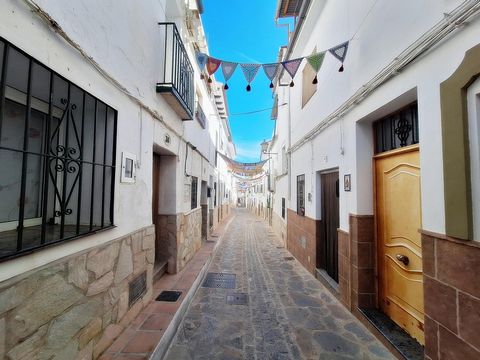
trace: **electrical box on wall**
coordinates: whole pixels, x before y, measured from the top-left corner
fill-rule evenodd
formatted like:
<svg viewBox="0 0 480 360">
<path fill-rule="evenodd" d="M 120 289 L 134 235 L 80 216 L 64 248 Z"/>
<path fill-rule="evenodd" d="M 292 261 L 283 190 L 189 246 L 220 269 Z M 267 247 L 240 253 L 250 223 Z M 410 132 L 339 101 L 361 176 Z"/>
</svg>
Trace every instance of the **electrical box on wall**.
<svg viewBox="0 0 480 360">
<path fill-rule="evenodd" d="M 122 152 L 121 170 L 121 174 L 120 181 L 123 183 L 135 183 L 136 177 L 136 170 L 137 160 L 136 155 L 126 152 Z"/>
</svg>

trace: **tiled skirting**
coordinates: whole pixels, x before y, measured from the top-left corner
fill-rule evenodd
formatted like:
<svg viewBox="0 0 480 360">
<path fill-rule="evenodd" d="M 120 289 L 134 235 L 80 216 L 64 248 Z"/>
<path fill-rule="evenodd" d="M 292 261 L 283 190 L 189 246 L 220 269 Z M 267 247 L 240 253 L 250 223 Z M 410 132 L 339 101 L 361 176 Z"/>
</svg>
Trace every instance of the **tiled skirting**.
<svg viewBox="0 0 480 360">
<path fill-rule="evenodd" d="M 350 214 L 349 224 L 350 234 L 339 229 L 338 237 L 339 257 L 339 287 L 341 300 L 349 309 L 353 310 L 357 308 L 371 308 L 376 306 L 376 294 L 375 263 L 374 220 L 372 215 L 356 215 Z"/>
<path fill-rule="evenodd" d="M 71 256 L 8 280 L 0 284 L 0 358 L 17 359 L 44 359 L 55 357 L 61 359 L 86 359 L 97 358 L 148 303 L 152 296 L 152 284 L 155 240 L 153 225 L 103 245 Z M 129 283 L 142 274 L 146 274 L 146 294 L 134 303 L 129 304 Z"/>
<path fill-rule="evenodd" d="M 300 262 L 308 271 L 315 275 L 316 265 L 316 239 L 320 226 L 320 221 L 312 219 L 308 217 L 299 215 L 295 212 L 289 209 L 288 208 L 287 223 L 287 248 Z"/>
<path fill-rule="evenodd" d="M 480 359 L 480 283 L 479 279 L 480 269 L 480 243 L 471 241 L 462 241 L 449 238 L 444 235 L 422 232 L 422 241 L 424 281 L 425 325 L 425 351 L 426 359 L 436 360 L 451 359 Z"/>
</svg>

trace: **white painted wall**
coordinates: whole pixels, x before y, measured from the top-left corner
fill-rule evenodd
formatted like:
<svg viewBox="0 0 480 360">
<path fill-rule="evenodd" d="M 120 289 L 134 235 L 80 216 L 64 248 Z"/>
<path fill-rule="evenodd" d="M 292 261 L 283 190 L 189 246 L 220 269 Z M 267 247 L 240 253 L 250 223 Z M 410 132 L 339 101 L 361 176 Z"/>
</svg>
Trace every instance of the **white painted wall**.
<svg viewBox="0 0 480 360">
<path fill-rule="evenodd" d="M 211 175 L 218 176 L 214 166 L 215 147 L 214 134 L 226 126 L 214 117 L 212 98 L 200 78 L 193 54 L 193 41 L 204 41 L 201 22 L 197 24 L 198 39 L 186 37 L 185 12 L 185 0 L 106 1 L 72 0 L 61 1 L 49 0 L 37 0 L 38 5 L 48 13 L 77 44 L 113 78 L 130 93 L 160 116 L 166 125 L 155 119 L 99 73 L 81 54 L 63 40 L 20 0 L 0 0 L 0 36 L 17 46 L 36 59 L 118 111 L 117 136 L 117 167 L 123 150 L 137 156 L 137 175 L 135 184 L 120 183 L 118 170 L 115 181 L 115 228 L 12 260 L 0 263 L 0 282 L 14 276 L 69 255 L 88 249 L 152 224 L 151 206 L 152 196 L 152 164 L 153 150 L 170 157 L 164 161 L 165 167 L 161 169 L 163 180 L 173 181 L 172 186 L 161 194 L 161 213 L 176 213 L 190 211 L 190 197 L 184 202 L 185 185 L 190 183 L 190 178 L 185 176 L 185 142 L 191 142 L 199 151 L 190 151 L 186 170 L 199 178 L 199 190 L 202 179 L 208 180 Z M 155 86 L 160 77 L 161 54 L 158 21 L 176 21 L 195 70 L 195 81 L 203 99 L 202 105 L 209 119 L 206 129 L 202 129 L 196 120 L 186 123 L 181 121 L 174 111 L 156 91 Z M 227 176 L 227 171 L 225 167 L 220 172 Z M 166 143 L 166 136 L 170 137 L 170 143 Z M 206 44 L 202 42 L 201 47 L 206 48 Z M 229 140 L 224 138 L 224 143 L 228 144 Z"/>
<path fill-rule="evenodd" d="M 466 50 L 477 44 L 480 37 L 480 22 L 478 18 L 462 28 L 372 93 L 343 117 L 319 134 L 311 141 L 292 153 L 291 160 L 290 186 L 277 187 L 275 203 L 281 205 L 281 197 L 288 197 L 290 187 L 289 209 L 296 210 L 296 176 L 302 174 L 306 175 L 306 192 L 312 192 L 312 199 L 319 199 L 314 181 L 317 172 L 338 167 L 341 183 L 345 174 L 352 174 L 352 192 L 340 192 L 340 227 L 348 232 L 348 214 L 373 214 L 373 189 L 372 166 L 373 144 L 371 122 L 414 100 L 418 100 L 422 187 L 422 228 L 439 233 L 445 233 L 443 181 L 440 111 L 440 83 L 450 76 L 460 63 Z M 379 0 L 373 8 L 374 0 L 364 1 L 344 0 L 340 1 L 313 2 L 290 58 L 310 55 L 314 49 L 321 50 L 329 48 L 355 36 L 351 42 L 343 74 L 337 71 L 341 64 L 328 53 L 319 74 L 317 91 L 302 109 L 302 72 L 305 61 L 298 70 L 294 88 L 276 86 L 280 104 L 287 102 L 289 106 L 279 107 L 275 134 L 277 138 L 270 151 L 280 153 L 282 146 L 289 143 L 289 126 L 291 130 L 291 145 L 293 145 L 342 104 L 406 48 L 444 17 L 444 13 L 451 11 L 462 2 L 445 0 L 395 1 Z M 306 201 L 306 216 L 316 219 L 322 219 L 318 203 Z M 279 213 L 280 207 L 275 206 L 275 212 Z M 289 82 L 288 75 L 282 82 Z"/>
</svg>

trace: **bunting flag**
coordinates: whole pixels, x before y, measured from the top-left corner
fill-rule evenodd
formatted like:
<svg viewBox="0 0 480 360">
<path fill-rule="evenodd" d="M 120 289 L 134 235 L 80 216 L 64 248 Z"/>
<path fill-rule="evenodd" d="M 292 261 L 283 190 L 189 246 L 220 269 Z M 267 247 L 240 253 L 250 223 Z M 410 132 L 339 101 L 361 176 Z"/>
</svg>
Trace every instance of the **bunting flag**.
<svg viewBox="0 0 480 360">
<path fill-rule="evenodd" d="M 207 74 L 208 72 L 209 76 L 208 82 L 211 83 L 212 81 L 213 80 L 209 77 L 217 71 L 220 66 L 222 62 L 221 60 L 210 57 L 208 57 L 208 60 L 206 64 Z"/>
<path fill-rule="evenodd" d="M 269 159 L 258 162 L 252 163 L 244 163 L 236 161 L 219 152 L 218 153 L 223 159 L 227 164 L 228 169 L 235 175 L 242 177 L 246 177 L 257 176 L 263 173 L 263 166 Z"/>
<path fill-rule="evenodd" d="M 277 74 L 279 68 L 279 64 L 277 63 L 272 63 L 270 64 L 263 64 L 263 68 L 265 73 L 267 77 L 270 81 L 270 88 L 274 88 L 273 81 Z"/>
<path fill-rule="evenodd" d="M 232 62 L 223 61 L 221 65 L 222 67 L 222 72 L 225 80 L 225 84 L 224 87 L 226 91 L 229 87 L 228 86 L 228 81 L 233 74 L 236 69 L 238 65 L 238 63 Z"/>
<path fill-rule="evenodd" d="M 303 59 L 304 58 L 298 58 L 296 59 L 289 60 L 281 63 L 285 69 L 289 74 L 290 75 L 292 80 L 291 79 L 290 87 L 294 87 L 294 83 L 293 80 L 298 69 Z"/>
<path fill-rule="evenodd" d="M 315 77 L 312 82 L 312 84 L 316 84 L 318 83 L 317 74 L 319 71 L 323 63 L 325 55 L 325 51 L 320 53 L 312 54 L 306 58 L 309 64 L 315 72 L 316 73 Z"/>
<path fill-rule="evenodd" d="M 328 50 L 333 56 L 339 60 L 342 64 L 339 70 L 339 72 L 343 72 L 344 68 L 343 64 L 346 57 L 349 44 L 348 40 L 347 42 L 344 43 L 332 48 Z"/>
<path fill-rule="evenodd" d="M 198 52 L 197 54 L 196 52 L 196 57 L 197 63 L 199 67 L 201 74 L 202 72 L 201 76 L 202 80 L 204 78 L 203 73 L 203 71 L 208 60 L 208 55 Z"/>
<path fill-rule="evenodd" d="M 245 78 L 246 79 L 248 84 L 246 88 L 247 92 L 251 90 L 251 86 L 250 84 L 254 79 L 256 76 L 261 65 L 259 64 L 240 64 L 243 73 Z"/>
<path fill-rule="evenodd" d="M 246 89 L 251 92 L 251 85 L 257 74 L 260 67 L 262 65 L 266 76 L 270 81 L 270 88 L 274 88 L 273 81 L 279 74 L 281 64 L 291 77 L 290 87 L 294 86 L 294 78 L 304 57 L 316 74 L 312 82 L 314 84 L 318 84 L 317 75 L 321 68 L 327 51 L 342 63 L 339 72 L 343 72 L 345 68 L 343 64 L 347 55 L 349 44 L 348 41 L 324 51 L 313 54 L 309 56 L 288 60 L 278 63 L 257 64 L 253 63 L 241 63 L 225 61 L 211 57 L 204 53 L 198 52 L 195 56 L 201 73 L 205 68 L 209 76 L 208 81 L 210 84 L 212 81 L 211 77 L 221 66 L 225 84 L 224 89 L 229 89 L 228 82 L 236 70 L 239 64 L 248 83 Z M 200 78 L 204 79 L 203 72 Z"/>
</svg>

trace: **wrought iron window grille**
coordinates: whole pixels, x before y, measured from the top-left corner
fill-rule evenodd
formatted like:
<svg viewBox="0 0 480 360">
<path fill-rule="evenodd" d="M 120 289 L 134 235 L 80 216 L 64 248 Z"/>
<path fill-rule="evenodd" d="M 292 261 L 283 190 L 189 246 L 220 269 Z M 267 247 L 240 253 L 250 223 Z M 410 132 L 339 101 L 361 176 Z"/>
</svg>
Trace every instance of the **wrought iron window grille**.
<svg viewBox="0 0 480 360">
<path fill-rule="evenodd" d="M 25 254 L 47 246 L 113 227 L 116 132 L 117 114 L 115 110 L 36 60 L 4 39 L 0 39 L 0 163 L 9 170 L 0 172 L 0 261 Z"/>
<path fill-rule="evenodd" d="M 373 125 L 375 137 L 375 153 L 380 153 L 411 145 L 417 144 L 419 142 L 418 119 L 418 104 L 415 102 L 379 120 L 375 121 Z"/>
<path fill-rule="evenodd" d="M 305 175 L 301 175 L 297 176 L 297 214 L 301 216 L 305 216 Z"/>
</svg>

